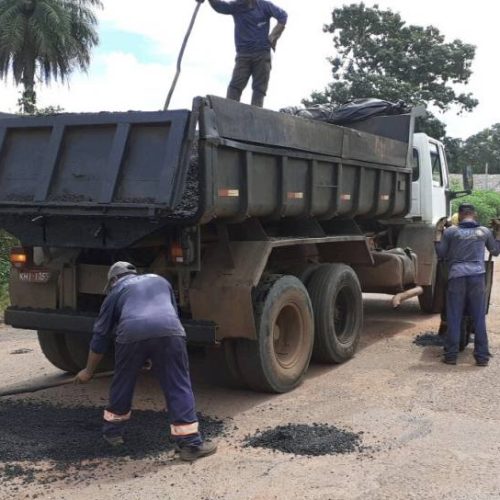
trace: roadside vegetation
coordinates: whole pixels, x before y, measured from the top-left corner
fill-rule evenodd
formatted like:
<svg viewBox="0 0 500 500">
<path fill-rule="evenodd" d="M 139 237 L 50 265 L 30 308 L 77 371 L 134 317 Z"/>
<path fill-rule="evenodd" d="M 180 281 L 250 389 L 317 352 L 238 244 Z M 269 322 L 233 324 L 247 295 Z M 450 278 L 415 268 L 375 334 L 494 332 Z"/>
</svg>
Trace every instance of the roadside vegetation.
<svg viewBox="0 0 500 500">
<path fill-rule="evenodd" d="M 10 270 L 10 249 L 18 244 L 17 240 L 9 234 L 2 230 L 0 232 L 0 311 L 3 311 L 9 304 L 8 286 Z"/>
<path fill-rule="evenodd" d="M 458 211 L 458 206 L 462 203 L 468 202 L 473 204 L 477 210 L 479 222 L 486 227 L 490 226 L 491 219 L 500 217 L 500 193 L 492 191 L 475 191 L 469 196 L 455 200 L 452 205 L 453 214 Z"/>
</svg>

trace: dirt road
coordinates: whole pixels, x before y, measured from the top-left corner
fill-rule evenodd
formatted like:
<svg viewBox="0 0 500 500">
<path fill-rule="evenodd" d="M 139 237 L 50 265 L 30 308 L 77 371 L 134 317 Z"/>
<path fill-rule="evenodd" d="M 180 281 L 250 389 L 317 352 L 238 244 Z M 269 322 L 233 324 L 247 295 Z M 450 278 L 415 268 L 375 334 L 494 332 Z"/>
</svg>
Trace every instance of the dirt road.
<svg viewBox="0 0 500 500">
<path fill-rule="evenodd" d="M 49 460 L 13 462 L 0 455 L 0 498 L 131 499 L 220 499 L 409 499 L 500 499 L 500 358 L 495 356 L 489 368 L 474 367 L 471 347 L 463 354 L 457 368 L 440 364 L 438 347 L 420 347 L 412 343 L 417 334 L 438 329 L 438 318 L 420 315 L 416 302 L 409 302 L 396 312 L 391 311 L 386 299 L 367 297 L 365 324 L 362 345 L 355 359 L 339 367 L 312 366 L 304 384 L 292 393 L 276 396 L 233 390 L 215 386 L 209 381 L 212 371 L 203 360 L 194 359 L 192 363 L 198 408 L 203 414 L 225 420 L 226 431 L 220 439 L 219 454 L 190 465 L 182 464 L 171 451 L 149 456 L 90 459 L 65 468 Z M 289 423 L 328 423 L 361 434 L 365 451 L 309 458 L 244 447 L 245 436 L 266 428 Z M 12 401 L 29 402 L 30 412 L 19 417 L 19 421 L 0 429 L 0 439 L 12 442 L 14 446 L 38 446 L 32 431 L 34 425 L 43 434 L 42 412 L 37 418 L 36 406 L 40 401 L 52 405 L 54 418 L 59 414 L 70 415 L 64 407 L 84 406 L 93 409 L 88 417 L 89 434 L 99 441 L 99 413 L 106 400 L 108 380 L 100 380 L 87 387 L 68 386 L 0 401 L 0 417 L 7 407 L 12 412 Z M 44 359 L 32 333 L 15 331 L 3 327 L 0 332 L 0 387 L 59 375 Z M 164 404 L 155 382 L 145 374 L 137 387 L 135 408 L 160 411 Z M 55 435 L 51 457 L 58 457 L 63 448 L 83 446 L 72 438 L 72 426 L 81 426 L 77 411 Z M 492 352 L 500 352 L 500 275 L 497 271 L 490 321 Z M 160 429 L 158 441 L 161 450 L 163 433 L 166 442 L 168 430 L 165 422 L 164 430 Z M 136 413 L 135 426 L 146 414 Z"/>
</svg>

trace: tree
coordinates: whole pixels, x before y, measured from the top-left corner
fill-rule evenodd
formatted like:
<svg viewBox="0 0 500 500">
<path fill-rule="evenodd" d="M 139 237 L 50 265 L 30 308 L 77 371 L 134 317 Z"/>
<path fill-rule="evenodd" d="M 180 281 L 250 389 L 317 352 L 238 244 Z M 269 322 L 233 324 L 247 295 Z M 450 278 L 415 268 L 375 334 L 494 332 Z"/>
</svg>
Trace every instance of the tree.
<svg viewBox="0 0 500 500">
<path fill-rule="evenodd" d="M 0 0 L 0 78 L 5 79 L 12 73 L 15 84 L 24 86 L 20 103 L 23 112 L 31 114 L 36 111 L 36 100 L 35 83 L 37 79 L 48 85 L 52 80 L 67 81 L 71 73 L 78 68 L 84 71 L 89 67 L 91 49 L 99 42 L 96 30 L 97 21 L 93 9 L 102 7 L 101 0 Z"/>
<path fill-rule="evenodd" d="M 333 44 L 338 54 L 330 59 L 334 81 L 322 92 L 314 92 L 309 100 L 303 100 L 304 104 L 324 104 L 339 105 L 354 98 L 372 97 L 394 101 L 402 100 L 412 105 L 430 105 L 444 112 L 455 106 L 460 112 L 473 110 L 479 102 L 469 93 L 460 93 L 454 88 L 458 84 L 467 84 L 472 74 L 471 66 L 475 55 L 475 47 L 458 39 L 448 43 L 438 29 L 432 26 L 424 27 L 406 24 L 399 14 L 388 10 L 382 10 L 376 5 L 372 8 L 366 7 L 364 3 L 347 5 L 332 12 L 332 23 L 324 26 L 324 31 L 333 35 Z M 444 125 L 428 111 L 428 117 L 420 124 L 424 129 L 444 133 Z"/>
<path fill-rule="evenodd" d="M 487 165 L 490 174 L 500 174 L 500 123 L 498 123 L 468 138 L 464 143 L 461 149 L 460 156 L 462 165 L 471 165 L 476 173 L 484 173 Z"/>
</svg>

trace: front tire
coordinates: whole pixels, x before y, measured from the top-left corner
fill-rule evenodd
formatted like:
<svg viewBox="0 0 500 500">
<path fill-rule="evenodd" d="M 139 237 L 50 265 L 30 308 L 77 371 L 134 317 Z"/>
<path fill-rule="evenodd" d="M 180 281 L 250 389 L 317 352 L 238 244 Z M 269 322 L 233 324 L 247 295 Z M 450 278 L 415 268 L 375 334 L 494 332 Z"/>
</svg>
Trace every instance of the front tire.
<svg viewBox="0 0 500 500">
<path fill-rule="evenodd" d="M 357 276 L 351 267 L 343 264 L 325 264 L 317 269 L 309 280 L 308 289 L 313 307 L 315 320 L 315 340 L 313 354 L 313 360 L 323 363 L 342 363 L 353 357 L 359 342 L 363 323 L 363 308 L 361 287 Z"/>
<path fill-rule="evenodd" d="M 241 375 L 248 386 L 257 391 L 277 393 L 287 392 L 298 386 L 302 381 L 310 362 L 314 340 L 314 322 L 311 302 L 306 289 L 299 279 L 293 276 L 273 275 L 263 281 L 256 290 L 254 305 L 257 334 L 257 341 L 241 339 L 236 343 L 236 352 Z"/>
</svg>

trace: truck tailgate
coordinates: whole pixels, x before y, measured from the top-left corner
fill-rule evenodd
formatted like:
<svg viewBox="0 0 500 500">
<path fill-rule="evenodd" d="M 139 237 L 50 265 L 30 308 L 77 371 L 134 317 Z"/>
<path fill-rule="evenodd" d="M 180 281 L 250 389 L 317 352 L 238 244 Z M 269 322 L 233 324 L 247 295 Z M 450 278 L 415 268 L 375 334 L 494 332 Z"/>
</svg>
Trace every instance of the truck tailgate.
<svg viewBox="0 0 500 500">
<path fill-rule="evenodd" d="M 0 208 L 1 212 L 36 209 L 48 214 L 76 215 L 96 208 L 100 214 L 112 215 L 126 208 L 129 215 L 155 208 L 170 210 L 179 202 L 187 160 L 187 144 L 186 135 L 191 112 L 182 110 L 165 112 L 144 112 L 81 114 L 66 114 L 43 117 L 0 118 Z"/>
</svg>

